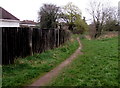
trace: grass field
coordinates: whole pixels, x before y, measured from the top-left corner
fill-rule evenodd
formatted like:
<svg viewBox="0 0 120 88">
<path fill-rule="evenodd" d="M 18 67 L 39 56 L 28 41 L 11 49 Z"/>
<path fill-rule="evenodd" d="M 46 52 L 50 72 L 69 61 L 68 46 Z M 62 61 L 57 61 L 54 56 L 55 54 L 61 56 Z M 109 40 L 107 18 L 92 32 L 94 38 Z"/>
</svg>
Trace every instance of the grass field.
<svg viewBox="0 0 120 88">
<path fill-rule="evenodd" d="M 58 48 L 51 50 L 49 50 L 45 52 L 40 54 L 36 54 L 32 56 L 29 56 L 25 58 L 16 60 L 15 64 L 11 65 L 6 65 L 2 67 L 3 69 L 2 75 L 3 79 L 3 84 L 2 82 L 3 87 L 8 87 L 6 88 L 13 87 L 11 88 L 16 87 L 17 87 L 17 88 L 21 86 L 24 86 L 33 82 L 34 80 L 43 75 L 47 72 L 48 72 L 59 64 L 67 58 L 77 49 L 79 45 L 77 41 L 77 40 L 72 39 L 74 40 L 72 41 L 66 42 L 64 45 Z"/>
<path fill-rule="evenodd" d="M 83 45 L 83 47 L 82 52 L 84 53 L 83 55 L 79 55 L 69 66 L 63 69 L 63 70 L 57 78 L 53 80 L 50 84 L 47 85 L 52 86 L 111 86 L 118 86 L 118 37 L 113 37 L 115 38 L 110 38 L 99 40 L 87 40 L 85 39 L 81 40 Z"/>
</svg>

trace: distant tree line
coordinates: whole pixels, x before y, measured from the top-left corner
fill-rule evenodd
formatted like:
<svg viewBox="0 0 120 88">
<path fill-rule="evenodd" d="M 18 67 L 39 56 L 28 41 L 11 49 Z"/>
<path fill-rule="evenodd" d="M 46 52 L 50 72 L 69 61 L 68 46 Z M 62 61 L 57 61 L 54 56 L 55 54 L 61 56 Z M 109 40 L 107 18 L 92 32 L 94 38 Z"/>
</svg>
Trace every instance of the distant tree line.
<svg viewBox="0 0 120 88">
<path fill-rule="evenodd" d="M 69 2 L 71 3 L 69 3 L 63 7 L 59 7 L 53 4 L 44 4 L 40 9 L 38 13 L 38 17 L 39 27 L 42 29 L 49 29 L 56 28 L 60 27 L 58 28 L 62 29 L 63 25 L 66 26 L 68 26 L 68 29 L 72 31 L 74 33 L 81 33 L 85 32 L 88 28 L 87 23 L 86 24 L 85 20 L 82 19 L 82 13 L 78 7 L 74 5 L 72 4 L 74 3 Z"/>
<path fill-rule="evenodd" d="M 67 29 L 74 33 L 81 33 L 81 34 L 85 32 L 89 29 L 89 31 L 92 31 L 87 24 L 85 20 L 85 16 L 83 19 L 82 14 L 82 13 L 80 9 L 71 2 L 69 2 L 69 3 L 62 7 L 59 7 L 53 4 L 44 4 L 40 9 L 38 13 L 39 28 L 40 27 L 42 29 L 48 29 L 57 28 L 61 29 L 65 26 L 67 26 L 66 30 Z M 117 8 L 112 7 L 109 2 L 105 3 L 105 2 L 103 3 L 99 1 L 93 0 L 94 1 L 90 1 L 89 8 L 87 10 L 91 16 L 92 18 L 92 23 L 91 23 L 94 27 L 95 28 L 94 31 L 95 31 L 93 35 L 95 37 L 93 38 L 97 38 L 105 31 L 117 31 L 120 27 L 119 28 Z"/>
</svg>

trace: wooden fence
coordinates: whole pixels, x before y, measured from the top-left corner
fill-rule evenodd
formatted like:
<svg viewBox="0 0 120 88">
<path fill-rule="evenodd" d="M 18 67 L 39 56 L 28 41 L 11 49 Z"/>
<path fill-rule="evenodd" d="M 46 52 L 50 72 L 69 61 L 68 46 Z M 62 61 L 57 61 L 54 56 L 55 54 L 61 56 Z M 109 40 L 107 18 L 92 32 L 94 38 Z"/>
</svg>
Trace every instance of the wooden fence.
<svg viewBox="0 0 120 88">
<path fill-rule="evenodd" d="M 9 28 L 5 27 L 7 28 L 2 28 L 2 64 L 11 64 L 15 62 L 13 61 L 19 57 L 24 57 L 29 56 L 35 53 L 40 53 L 46 51 L 46 50 L 55 48 L 59 46 L 69 39 L 70 35 L 70 32 L 64 30 L 54 29 L 45 29 L 29 28 L 17 28 L 15 27 L 11 28 L 11 27 Z"/>
</svg>

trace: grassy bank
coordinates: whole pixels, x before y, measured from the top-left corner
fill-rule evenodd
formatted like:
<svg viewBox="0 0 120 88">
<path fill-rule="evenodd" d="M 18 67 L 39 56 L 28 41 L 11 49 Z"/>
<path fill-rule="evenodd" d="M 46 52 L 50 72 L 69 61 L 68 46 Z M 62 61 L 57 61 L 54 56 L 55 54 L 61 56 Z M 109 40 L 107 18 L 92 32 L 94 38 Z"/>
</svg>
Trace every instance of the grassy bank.
<svg viewBox="0 0 120 88">
<path fill-rule="evenodd" d="M 57 78 L 53 80 L 53 82 L 48 85 L 53 86 L 111 86 L 118 86 L 118 38 L 116 37 L 112 38 L 111 38 L 99 40 L 81 40 L 83 44 L 83 48 L 82 51 L 84 54 L 77 57 L 74 61 L 74 62 L 64 69 L 61 73 Z"/>
<path fill-rule="evenodd" d="M 49 50 L 45 52 L 40 54 L 36 54 L 32 56 L 29 56 L 25 58 L 16 60 L 15 64 L 11 65 L 7 65 L 2 67 L 3 69 L 3 74 L 2 72 L 3 76 L 3 87 L 9 87 L 11 86 L 13 88 L 13 86 L 17 87 L 17 88 L 21 86 L 24 86 L 31 83 L 39 77 L 46 73 L 47 72 L 48 72 L 58 65 L 67 58 L 77 49 L 79 45 L 77 41 L 78 40 L 72 39 L 74 40 L 66 42 L 63 46 L 62 46 L 58 48 L 51 50 Z"/>
</svg>

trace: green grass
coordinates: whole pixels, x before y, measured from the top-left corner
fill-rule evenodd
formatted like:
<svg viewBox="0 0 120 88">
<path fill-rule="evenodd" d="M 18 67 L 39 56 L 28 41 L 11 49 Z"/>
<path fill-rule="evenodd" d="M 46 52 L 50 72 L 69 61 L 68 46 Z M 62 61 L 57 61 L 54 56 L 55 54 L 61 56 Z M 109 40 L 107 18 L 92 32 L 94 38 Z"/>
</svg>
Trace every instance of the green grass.
<svg viewBox="0 0 120 88">
<path fill-rule="evenodd" d="M 57 78 L 53 80 L 50 84 L 47 85 L 52 86 L 118 86 L 118 37 L 113 37 L 115 38 L 111 38 L 99 40 L 87 40 L 85 39 L 81 40 L 84 48 L 82 49 L 83 55 L 79 55 L 69 66 L 63 69 L 63 70 Z"/>
<path fill-rule="evenodd" d="M 15 87 L 24 86 L 29 84 L 36 80 L 37 78 L 43 75 L 51 70 L 58 65 L 67 58 L 77 49 L 79 45 L 77 41 L 78 40 L 74 40 L 74 41 L 71 42 L 71 41 L 66 42 L 64 45 L 58 48 L 52 49 L 54 50 L 49 50 L 45 52 L 40 54 L 36 54 L 32 56 L 29 56 L 23 59 L 20 59 L 16 60 L 15 64 L 11 65 L 8 65 L 2 66 L 3 71 L 2 75 L 3 73 L 3 87 Z"/>
<path fill-rule="evenodd" d="M 2 87 L 2 66 L 0 64 L 0 88 Z"/>
</svg>

